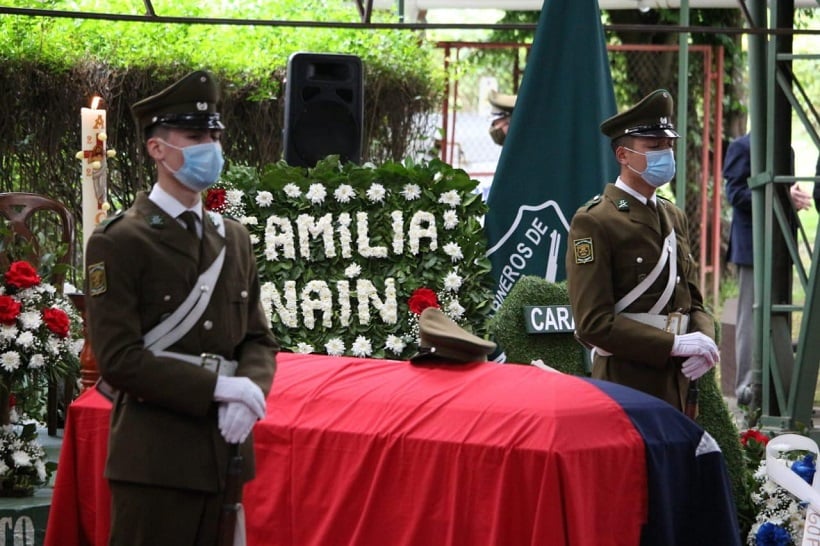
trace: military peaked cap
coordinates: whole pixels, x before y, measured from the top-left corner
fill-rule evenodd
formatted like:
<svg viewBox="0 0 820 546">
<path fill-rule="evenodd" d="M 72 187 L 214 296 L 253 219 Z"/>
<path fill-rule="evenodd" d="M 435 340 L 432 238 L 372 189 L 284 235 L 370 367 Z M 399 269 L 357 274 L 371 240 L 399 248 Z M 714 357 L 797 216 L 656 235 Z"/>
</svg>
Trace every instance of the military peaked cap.
<svg viewBox="0 0 820 546">
<path fill-rule="evenodd" d="M 501 94 L 494 90 L 491 90 L 488 97 L 489 102 L 494 108 L 494 113 L 503 114 L 511 114 L 514 108 L 517 99 L 517 95 L 513 95 Z"/>
<path fill-rule="evenodd" d="M 220 98 L 219 87 L 212 74 L 206 71 L 194 71 L 156 94 L 135 103 L 131 108 L 132 114 L 138 126 L 143 133 L 155 125 L 162 125 L 175 128 L 200 129 L 225 129 L 216 108 Z"/>
<path fill-rule="evenodd" d="M 421 314 L 419 322 L 420 338 L 418 352 L 410 357 L 410 361 L 416 363 L 435 361 L 457 363 L 466 363 L 486 361 L 488 356 L 495 348 L 496 344 L 473 335 L 462 328 L 439 309 L 434 307 L 427 307 Z"/>
<path fill-rule="evenodd" d="M 630 109 L 609 118 L 602 123 L 600 127 L 603 134 L 612 139 L 625 136 L 664 138 L 678 138 L 679 134 L 675 130 L 672 123 L 673 101 L 671 94 L 666 89 L 659 89 L 648 95 Z"/>
</svg>

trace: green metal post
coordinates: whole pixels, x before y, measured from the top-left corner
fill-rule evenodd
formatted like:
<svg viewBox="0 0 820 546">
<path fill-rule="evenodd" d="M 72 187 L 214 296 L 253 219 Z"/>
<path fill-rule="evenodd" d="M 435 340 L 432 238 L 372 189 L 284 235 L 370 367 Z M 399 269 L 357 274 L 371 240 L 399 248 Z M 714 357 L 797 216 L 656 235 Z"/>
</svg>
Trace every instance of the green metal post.
<svg viewBox="0 0 820 546">
<path fill-rule="evenodd" d="M 689 32 L 680 32 L 679 37 L 678 86 L 677 99 L 677 124 L 680 137 L 677 142 L 676 153 L 677 158 L 676 167 L 677 171 L 676 180 L 676 203 L 681 209 L 685 209 L 686 203 L 687 159 L 688 105 L 689 90 L 688 85 L 689 53 Z M 680 25 L 688 28 L 690 19 L 689 0 L 681 0 L 680 7 Z"/>
</svg>

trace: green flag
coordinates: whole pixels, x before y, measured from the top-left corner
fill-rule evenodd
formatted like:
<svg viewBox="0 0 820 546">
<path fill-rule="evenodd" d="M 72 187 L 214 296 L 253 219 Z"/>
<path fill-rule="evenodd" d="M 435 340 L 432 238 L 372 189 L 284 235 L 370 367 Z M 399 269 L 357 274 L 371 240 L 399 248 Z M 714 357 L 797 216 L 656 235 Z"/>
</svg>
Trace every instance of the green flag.
<svg viewBox="0 0 820 546">
<path fill-rule="evenodd" d="M 485 217 L 488 251 L 496 281 L 493 309 L 497 310 L 516 281 L 524 275 L 533 275 L 557 282 L 565 278 L 564 258 L 570 221 L 577 208 L 601 191 L 605 184 L 616 179 L 618 171 L 608 140 L 599 130 L 600 122 L 616 113 L 616 109 L 609 64 L 597 0 L 545 0 L 509 128 L 488 198 L 489 210 Z"/>
</svg>

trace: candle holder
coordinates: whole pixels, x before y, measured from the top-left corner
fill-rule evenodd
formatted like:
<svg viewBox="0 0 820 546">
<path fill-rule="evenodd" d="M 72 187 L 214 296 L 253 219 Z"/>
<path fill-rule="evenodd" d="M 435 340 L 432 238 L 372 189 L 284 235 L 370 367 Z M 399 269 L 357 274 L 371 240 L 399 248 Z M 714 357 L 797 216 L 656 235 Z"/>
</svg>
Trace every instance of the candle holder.
<svg viewBox="0 0 820 546">
<path fill-rule="evenodd" d="M 92 351 L 91 342 L 87 332 L 85 305 L 85 295 L 82 293 L 72 293 L 66 295 L 78 310 L 82 318 L 82 331 L 84 339 L 83 349 L 80 354 L 80 374 L 82 389 L 83 391 L 94 386 L 99 378 L 99 371 L 96 360 Z"/>
</svg>

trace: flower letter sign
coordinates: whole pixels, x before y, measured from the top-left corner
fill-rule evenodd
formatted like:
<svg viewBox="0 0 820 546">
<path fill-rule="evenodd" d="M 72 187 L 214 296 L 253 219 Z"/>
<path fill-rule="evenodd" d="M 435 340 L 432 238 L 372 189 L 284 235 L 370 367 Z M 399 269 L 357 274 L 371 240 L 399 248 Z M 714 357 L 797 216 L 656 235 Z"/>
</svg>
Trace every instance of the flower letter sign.
<svg viewBox="0 0 820 546">
<path fill-rule="evenodd" d="M 332 156 L 308 171 L 281 163 L 268 167 L 261 175 L 249 167 L 233 167 L 205 197 L 207 208 L 235 217 L 249 228 L 255 249 L 262 287 L 262 299 L 275 333 L 283 347 L 292 351 L 397 358 L 407 358 L 416 344 L 418 315 L 425 306 L 436 305 L 466 328 L 480 334 L 484 332 L 486 314 L 489 309 L 491 282 L 481 219 L 486 209 L 475 189 L 478 184 L 464 173 L 436 160 L 424 164 L 342 165 Z"/>
</svg>

